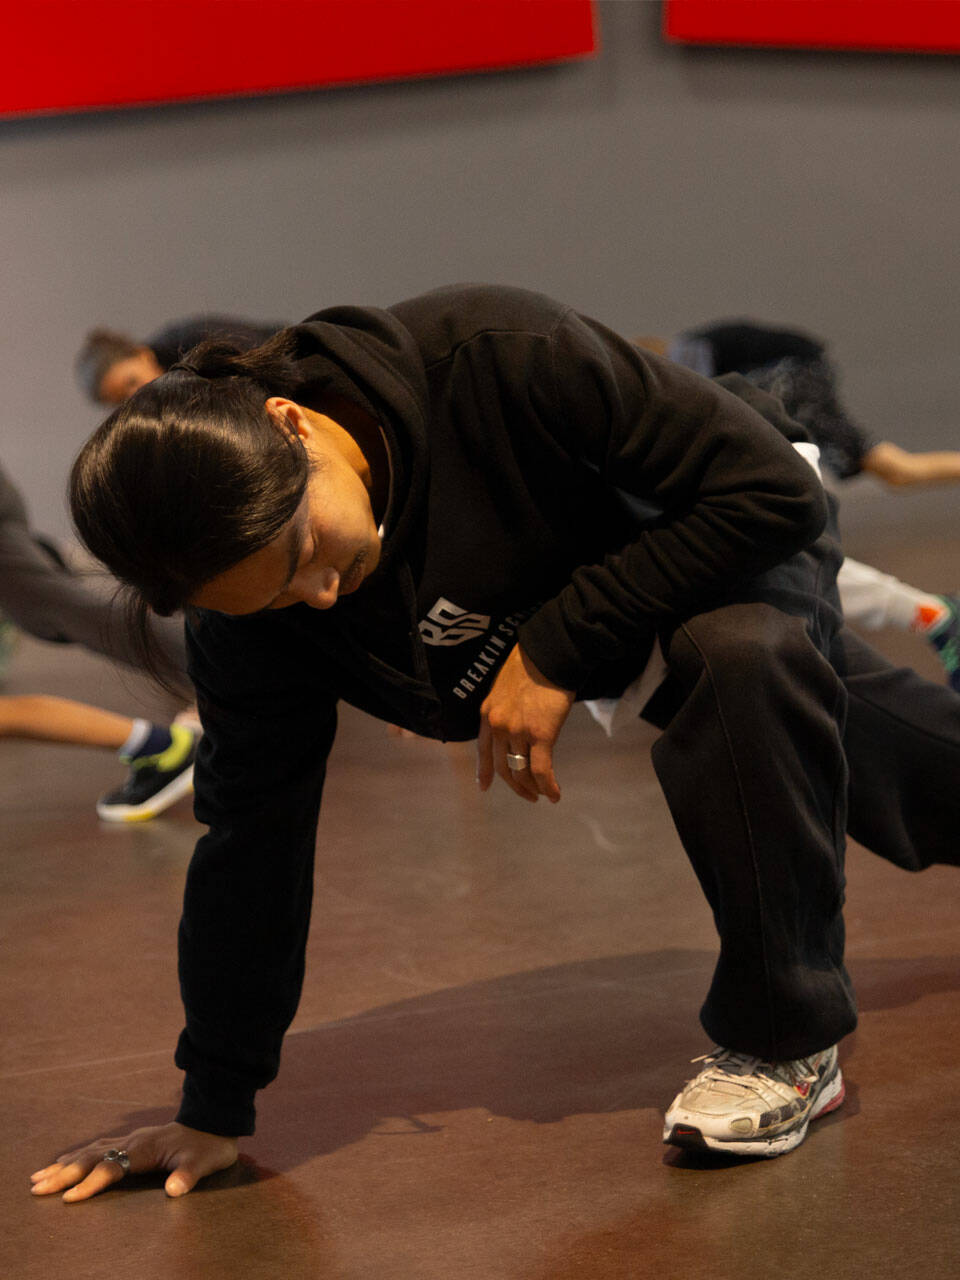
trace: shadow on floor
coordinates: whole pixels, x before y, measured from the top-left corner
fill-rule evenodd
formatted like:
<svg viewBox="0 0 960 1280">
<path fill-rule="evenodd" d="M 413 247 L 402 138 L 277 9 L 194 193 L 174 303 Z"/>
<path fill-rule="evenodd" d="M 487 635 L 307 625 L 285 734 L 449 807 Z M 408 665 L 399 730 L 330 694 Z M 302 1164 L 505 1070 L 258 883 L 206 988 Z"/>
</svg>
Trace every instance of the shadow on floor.
<svg viewBox="0 0 960 1280">
<path fill-rule="evenodd" d="M 664 1108 L 685 1076 L 691 1057 L 710 1048 L 694 1019 L 712 972 L 713 958 L 707 951 L 665 949 L 650 953 L 606 958 L 505 976 L 382 1006 L 358 1016 L 292 1034 L 286 1041 L 280 1082 L 260 1098 L 260 1130 L 269 1134 L 270 1170 L 248 1163 L 207 1183 L 211 1189 L 269 1177 L 373 1135 L 390 1145 L 443 1131 L 443 1114 L 479 1109 L 497 1117 L 548 1124 L 576 1115 Z M 932 993 L 960 989 L 960 956 L 852 961 L 851 969 L 863 1011 L 902 1007 Z M 129 1115 L 124 1123 L 133 1126 L 162 1122 L 169 1114 L 152 1110 Z M 852 1085 L 842 1116 L 856 1114 L 856 1092 Z"/>
</svg>

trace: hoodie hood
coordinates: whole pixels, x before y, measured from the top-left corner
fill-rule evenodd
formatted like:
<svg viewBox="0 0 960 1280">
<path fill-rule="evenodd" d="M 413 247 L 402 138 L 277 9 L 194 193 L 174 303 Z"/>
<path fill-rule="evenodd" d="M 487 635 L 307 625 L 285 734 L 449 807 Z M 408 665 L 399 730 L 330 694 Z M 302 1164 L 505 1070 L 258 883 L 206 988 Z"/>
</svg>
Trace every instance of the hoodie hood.
<svg viewBox="0 0 960 1280">
<path fill-rule="evenodd" d="M 425 369 L 419 349 L 409 331 L 386 310 L 352 306 L 331 308 L 317 313 L 289 330 L 296 340 L 295 360 L 300 381 L 295 393 L 308 407 L 321 408 L 326 397 L 333 393 L 352 401 L 374 417 L 384 433 L 393 468 L 391 500 L 384 518 L 384 537 L 381 567 L 389 563 L 406 540 L 426 492 L 428 469 L 426 434 L 429 395 Z"/>
</svg>

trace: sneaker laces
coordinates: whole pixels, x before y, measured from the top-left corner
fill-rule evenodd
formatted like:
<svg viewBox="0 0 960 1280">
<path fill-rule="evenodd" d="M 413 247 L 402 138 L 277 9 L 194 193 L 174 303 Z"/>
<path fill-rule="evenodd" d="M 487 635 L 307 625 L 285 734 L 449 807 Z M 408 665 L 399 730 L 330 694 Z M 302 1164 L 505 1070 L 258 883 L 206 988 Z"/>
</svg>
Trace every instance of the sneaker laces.
<svg viewBox="0 0 960 1280">
<path fill-rule="evenodd" d="M 775 1063 L 747 1053 L 716 1048 L 710 1052 L 692 1059 L 693 1064 L 704 1062 L 706 1071 L 712 1069 L 725 1075 L 760 1078 L 771 1084 L 795 1084 L 802 1081 L 813 1083 L 818 1079 L 818 1073 L 809 1057 Z"/>
</svg>

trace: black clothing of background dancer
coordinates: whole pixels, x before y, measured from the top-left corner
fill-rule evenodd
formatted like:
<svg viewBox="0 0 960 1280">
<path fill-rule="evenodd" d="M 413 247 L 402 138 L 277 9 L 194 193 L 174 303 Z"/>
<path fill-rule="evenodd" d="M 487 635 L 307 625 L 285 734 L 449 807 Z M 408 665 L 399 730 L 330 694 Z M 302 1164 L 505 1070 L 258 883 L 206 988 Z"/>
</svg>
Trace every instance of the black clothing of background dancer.
<svg viewBox="0 0 960 1280">
<path fill-rule="evenodd" d="M 255 1091 L 272 1080 L 301 986 L 318 810 L 339 698 L 424 735 L 478 740 L 480 788 L 499 776 L 520 798 L 560 800 L 552 752 L 573 700 L 621 693 L 663 655 L 665 673 L 643 712 L 663 729 L 652 756 L 679 833 L 713 909 L 722 948 L 701 1021 L 720 1047 L 667 1111 L 666 1140 L 774 1156 L 803 1140 L 809 1121 L 843 1101 L 835 1043 L 855 1025 L 854 1002 L 843 963 L 843 831 L 907 868 L 956 861 L 960 698 L 888 663 L 843 629 L 833 582 L 840 556 L 808 444 L 777 402 L 738 379 L 731 391 L 636 347 L 567 307 L 521 290 L 467 285 L 437 291 L 384 310 L 346 306 L 325 311 L 243 355 L 209 344 L 128 400 L 88 442 L 73 471 L 71 504 L 89 548 L 159 611 L 190 605 L 189 644 L 205 733 L 196 771 L 197 818 L 210 825 L 191 862 L 179 942 L 187 1022 L 176 1055 L 187 1076 L 178 1121 L 77 1148 L 35 1175 L 35 1192 L 86 1199 L 128 1172 L 168 1168 L 167 1193 L 177 1196 L 236 1157 L 236 1137 L 253 1129 Z M 171 529 L 160 494 L 176 489 L 181 517 Z"/>
<path fill-rule="evenodd" d="M 948 483 L 960 480 L 960 452 L 954 450 L 917 452 L 907 450 L 888 440 L 878 440 L 848 412 L 839 395 L 840 375 L 821 339 L 801 331 L 743 319 L 712 322 L 683 331 L 669 342 L 662 339 L 639 339 L 684 365 L 710 377 L 736 372 L 781 400 L 790 416 L 802 424 L 820 449 L 822 463 L 842 481 L 865 472 L 894 487 Z"/>
</svg>

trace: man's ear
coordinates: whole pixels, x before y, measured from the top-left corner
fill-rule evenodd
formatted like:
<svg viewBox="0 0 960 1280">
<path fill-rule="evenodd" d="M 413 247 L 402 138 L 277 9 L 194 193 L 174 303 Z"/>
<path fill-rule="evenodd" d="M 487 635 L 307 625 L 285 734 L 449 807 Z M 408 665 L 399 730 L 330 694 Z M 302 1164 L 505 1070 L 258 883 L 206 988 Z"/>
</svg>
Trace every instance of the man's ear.
<svg viewBox="0 0 960 1280">
<path fill-rule="evenodd" d="M 310 424 L 301 406 L 288 398 L 280 396 L 271 396 L 265 402 L 265 409 L 277 428 L 297 437 L 304 441 L 312 433 Z"/>
</svg>

